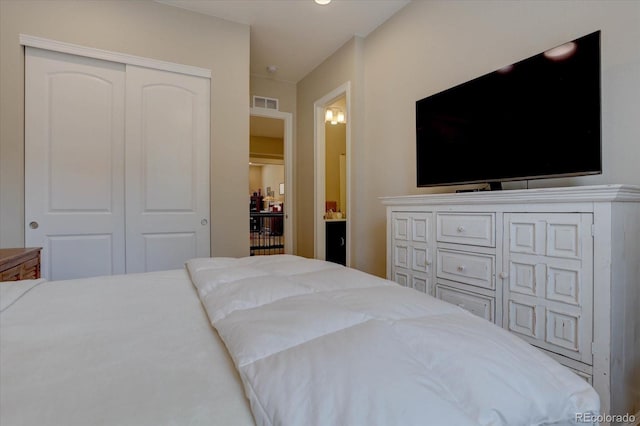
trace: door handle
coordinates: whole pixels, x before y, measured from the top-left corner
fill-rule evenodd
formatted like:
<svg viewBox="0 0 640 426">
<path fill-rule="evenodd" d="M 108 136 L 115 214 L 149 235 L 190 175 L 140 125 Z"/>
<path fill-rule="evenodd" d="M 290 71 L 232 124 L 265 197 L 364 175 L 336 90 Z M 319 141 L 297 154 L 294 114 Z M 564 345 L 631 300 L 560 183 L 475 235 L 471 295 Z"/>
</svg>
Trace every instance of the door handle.
<svg viewBox="0 0 640 426">
<path fill-rule="evenodd" d="M 340 237 L 340 246 L 344 246 L 345 244 L 345 239 L 344 237 Z"/>
<path fill-rule="evenodd" d="M 32 221 L 29 223 L 29 227 L 32 229 L 38 229 L 39 225 L 38 222 L 34 221 Z"/>
</svg>

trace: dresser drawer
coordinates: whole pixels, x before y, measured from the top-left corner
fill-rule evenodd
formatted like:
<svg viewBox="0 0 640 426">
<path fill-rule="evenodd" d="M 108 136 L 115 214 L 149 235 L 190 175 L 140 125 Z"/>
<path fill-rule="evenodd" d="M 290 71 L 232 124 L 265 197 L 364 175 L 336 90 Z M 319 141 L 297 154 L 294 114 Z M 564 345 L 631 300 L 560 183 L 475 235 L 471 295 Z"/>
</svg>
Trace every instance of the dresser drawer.
<svg viewBox="0 0 640 426">
<path fill-rule="evenodd" d="M 494 298 L 463 291 L 438 284 L 436 287 L 436 296 L 437 298 L 460 307 L 476 315 L 489 321 L 494 322 Z"/>
<path fill-rule="evenodd" d="M 488 255 L 439 249 L 437 252 L 437 276 L 441 278 L 464 283 L 488 289 L 495 289 L 494 271 L 495 257 L 492 255 Z"/>
<path fill-rule="evenodd" d="M 438 213 L 436 231 L 438 241 L 452 243 L 473 245 L 489 247 L 495 247 L 495 213 Z"/>
</svg>

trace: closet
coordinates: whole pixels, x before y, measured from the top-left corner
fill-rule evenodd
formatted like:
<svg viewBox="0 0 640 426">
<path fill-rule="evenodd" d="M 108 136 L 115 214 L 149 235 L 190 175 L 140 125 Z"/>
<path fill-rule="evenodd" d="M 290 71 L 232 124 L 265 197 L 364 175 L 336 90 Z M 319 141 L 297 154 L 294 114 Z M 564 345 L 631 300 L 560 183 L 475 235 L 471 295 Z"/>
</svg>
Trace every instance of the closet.
<svg viewBox="0 0 640 426">
<path fill-rule="evenodd" d="M 163 62 L 161 69 L 25 46 L 25 245 L 42 247 L 42 276 L 51 280 L 181 268 L 185 260 L 195 257 L 208 257 L 210 252 L 209 199 L 209 132 L 210 78 L 174 71 Z"/>
</svg>

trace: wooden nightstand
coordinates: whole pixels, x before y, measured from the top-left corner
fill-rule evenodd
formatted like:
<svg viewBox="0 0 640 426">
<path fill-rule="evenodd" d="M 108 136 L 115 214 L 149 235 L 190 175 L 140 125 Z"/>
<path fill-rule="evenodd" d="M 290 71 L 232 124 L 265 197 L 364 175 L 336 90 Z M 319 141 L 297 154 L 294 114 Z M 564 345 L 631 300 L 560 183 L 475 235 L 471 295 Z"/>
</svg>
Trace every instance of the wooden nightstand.
<svg viewBox="0 0 640 426">
<path fill-rule="evenodd" d="M 9 249 L 0 249 L 0 281 L 12 281 L 28 279 L 35 279 L 40 278 L 40 254 L 41 248 L 11 248 Z"/>
</svg>

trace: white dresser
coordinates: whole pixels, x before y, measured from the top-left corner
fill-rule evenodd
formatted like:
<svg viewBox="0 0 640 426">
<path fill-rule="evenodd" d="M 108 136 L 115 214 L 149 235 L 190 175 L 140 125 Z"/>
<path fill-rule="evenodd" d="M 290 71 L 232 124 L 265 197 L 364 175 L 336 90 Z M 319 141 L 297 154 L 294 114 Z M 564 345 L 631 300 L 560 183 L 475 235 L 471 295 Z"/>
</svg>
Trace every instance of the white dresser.
<svg viewBox="0 0 640 426">
<path fill-rule="evenodd" d="M 602 412 L 610 415 L 640 412 L 640 187 L 623 185 L 577 187 L 389 197 L 380 199 L 387 208 L 387 278 L 457 305 L 514 333 L 542 350 L 593 384 L 601 398 Z"/>
</svg>

